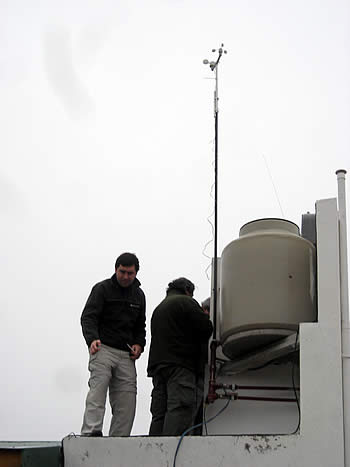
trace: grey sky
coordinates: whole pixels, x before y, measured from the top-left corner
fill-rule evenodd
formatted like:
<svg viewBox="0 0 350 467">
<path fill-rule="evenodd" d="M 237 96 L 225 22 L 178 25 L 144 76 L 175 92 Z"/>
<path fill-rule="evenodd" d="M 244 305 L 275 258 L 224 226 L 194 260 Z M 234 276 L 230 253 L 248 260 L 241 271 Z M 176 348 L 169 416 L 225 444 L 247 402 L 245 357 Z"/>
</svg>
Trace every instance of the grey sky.
<svg viewBox="0 0 350 467">
<path fill-rule="evenodd" d="M 141 264 L 139 276 L 147 297 L 149 318 L 155 305 L 163 298 L 167 282 L 179 276 L 187 276 L 198 285 L 194 296 L 200 301 L 209 295 L 210 284 L 204 273 L 209 261 L 201 253 L 212 232 L 206 218 L 213 212 L 210 191 L 213 178 L 213 79 L 213 74 L 201 61 L 217 57 L 211 51 L 223 42 L 228 51 L 220 67 L 220 160 L 219 251 L 237 236 L 241 224 L 260 217 L 282 216 L 263 157 L 268 163 L 286 218 L 300 224 L 301 214 L 313 210 L 316 199 L 336 196 L 335 169 L 349 167 L 350 141 L 350 4 L 339 0 L 164 1 L 132 2 L 98 1 L 48 1 L 0 0 L 0 144 L 1 265 L 0 320 L 6 357 L 2 360 L 1 415 L 0 440 L 58 439 L 80 429 L 87 387 L 87 352 L 79 325 L 80 313 L 93 284 L 111 275 L 116 256 L 126 250 L 137 253 Z M 138 405 L 133 434 L 148 432 L 150 382 L 146 375 L 147 351 L 138 362 Z"/>
</svg>

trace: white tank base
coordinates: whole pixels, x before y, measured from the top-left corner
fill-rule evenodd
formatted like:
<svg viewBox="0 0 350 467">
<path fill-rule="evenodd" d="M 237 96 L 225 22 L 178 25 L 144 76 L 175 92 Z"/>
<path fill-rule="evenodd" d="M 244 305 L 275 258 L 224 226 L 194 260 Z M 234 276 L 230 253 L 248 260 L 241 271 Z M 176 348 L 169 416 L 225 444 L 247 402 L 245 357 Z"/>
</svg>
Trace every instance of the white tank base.
<svg viewBox="0 0 350 467">
<path fill-rule="evenodd" d="M 227 358 L 232 359 L 242 356 L 271 344 L 292 334 L 298 329 L 298 325 L 292 326 L 288 329 L 274 328 L 253 329 L 243 330 L 230 335 L 222 343 L 222 352 Z"/>
</svg>

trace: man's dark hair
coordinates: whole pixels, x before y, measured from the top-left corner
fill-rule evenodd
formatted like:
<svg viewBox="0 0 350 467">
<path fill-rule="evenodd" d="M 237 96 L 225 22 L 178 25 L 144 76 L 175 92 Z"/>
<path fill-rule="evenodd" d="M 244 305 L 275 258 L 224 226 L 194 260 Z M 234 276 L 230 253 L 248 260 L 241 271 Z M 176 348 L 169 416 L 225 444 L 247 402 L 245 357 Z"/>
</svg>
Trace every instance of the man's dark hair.
<svg viewBox="0 0 350 467">
<path fill-rule="evenodd" d="M 188 293 L 192 296 L 195 288 L 194 284 L 189 280 L 183 277 L 176 279 L 168 284 L 167 293 L 172 290 L 175 290 L 185 295 Z"/>
<path fill-rule="evenodd" d="M 135 267 L 136 272 L 138 272 L 139 268 L 139 261 L 135 254 L 127 252 L 125 252 L 118 257 L 115 263 L 115 269 L 117 269 L 120 265 L 129 267 L 134 265 Z"/>
</svg>

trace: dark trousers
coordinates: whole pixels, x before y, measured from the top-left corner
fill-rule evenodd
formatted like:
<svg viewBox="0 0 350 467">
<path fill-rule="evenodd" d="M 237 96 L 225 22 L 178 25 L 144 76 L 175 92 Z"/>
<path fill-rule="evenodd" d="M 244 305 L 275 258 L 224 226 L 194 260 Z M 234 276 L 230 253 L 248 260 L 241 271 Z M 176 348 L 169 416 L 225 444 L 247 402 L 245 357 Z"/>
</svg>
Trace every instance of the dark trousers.
<svg viewBox="0 0 350 467">
<path fill-rule="evenodd" d="M 198 404 L 197 400 L 196 379 L 196 374 L 185 368 L 174 366 L 167 366 L 158 370 L 153 377 L 153 386 L 151 408 L 152 420 L 149 432 L 149 436 L 176 436 L 181 435 L 184 431 L 193 426 Z"/>
</svg>

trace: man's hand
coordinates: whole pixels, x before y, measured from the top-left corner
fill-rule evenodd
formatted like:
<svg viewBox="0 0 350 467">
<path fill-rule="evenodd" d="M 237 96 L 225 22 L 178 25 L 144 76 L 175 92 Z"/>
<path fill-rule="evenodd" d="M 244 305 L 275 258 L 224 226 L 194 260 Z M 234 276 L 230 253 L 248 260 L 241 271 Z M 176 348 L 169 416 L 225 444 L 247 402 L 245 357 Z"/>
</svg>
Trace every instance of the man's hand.
<svg viewBox="0 0 350 467">
<path fill-rule="evenodd" d="M 139 358 L 141 354 L 142 350 L 142 347 L 140 345 L 136 344 L 135 344 L 131 346 L 131 353 L 130 358 L 133 360 L 135 360 Z"/>
<path fill-rule="evenodd" d="M 91 355 L 92 355 L 99 351 L 101 347 L 101 341 L 98 339 L 92 342 L 90 346 L 90 351 Z"/>
</svg>

